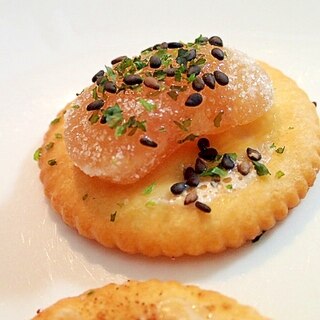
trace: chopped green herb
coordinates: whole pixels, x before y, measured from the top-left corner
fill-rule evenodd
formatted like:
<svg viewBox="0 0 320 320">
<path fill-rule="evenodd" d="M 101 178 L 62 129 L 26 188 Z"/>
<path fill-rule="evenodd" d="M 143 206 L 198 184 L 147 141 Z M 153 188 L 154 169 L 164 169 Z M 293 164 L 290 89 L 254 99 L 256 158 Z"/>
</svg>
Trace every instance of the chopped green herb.
<svg viewBox="0 0 320 320">
<path fill-rule="evenodd" d="M 220 127 L 222 119 L 222 117 L 224 113 L 224 111 L 222 110 L 215 116 L 214 121 L 214 126 L 218 128 Z"/>
<path fill-rule="evenodd" d="M 98 114 L 96 113 L 92 113 L 92 114 L 89 119 L 90 123 L 93 124 L 97 122 L 98 122 L 99 118 L 100 118 Z"/>
<path fill-rule="evenodd" d="M 117 211 L 113 212 L 115 213 L 110 214 L 110 221 L 113 222 L 115 221 L 117 213 Z"/>
<path fill-rule="evenodd" d="M 187 81 L 191 83 L 195 80 L 196 76 L 195 72 L 194 74 L 193 72 L 187 79 Z"/>
<path fill-rule="evenodd" d="M 36 162 L 37 161 L 41 158 L 42 153 L 42 149 L 40 146 L 34 153 L 33 158 Z"/>
<path fill-rule="evenodd" d="M 154 70 L 153 77 L 160 81 L 164 80 L 166 77 L 166 73 L 162 70 L 156 70 L 155 72 Z"/>
<path fill-rule="evenodd" d="M 257 161 L 252 161 L 253 164 L 258 176 L 270 175 L 271 174 L 265 165 Z"/>
<path fill-rule="evenodd" d="M 195 62 L 194 64 L 197 65 L 202 66 L 206 63 L 206 59 L 202 57 L 200 58 L 196 61 Z"/>
<path fill-rule="evenodd" d="M 270 149 L 275 148 L 276 148 L 276 144 L 274 142 L 270 145 Z"/>
<path fill-rule="evenodd" d="M 282 171 L 280 170 L 276 172 L 275 176 L 278 180 L 279 179 L 285 175 L 286 174 Z"/>
<path fill-rule="evenodd" d="M 88 193 L 87 193 L 82 196 L 82 200 L 85 201 L 88 197 Z"/>
<path fill-rule="evenodd" d="M 114 106 L 110 107 L 103 111 L 103 114 L 106 119 L 106 122 L 110 128 L 114 129 L 115 128 L 119 125 L 120 125 L 123 120 L 123 117 L 122 112 L 123 112 L 118 104 L 116 103 Z"/>
<path fill-rule="evenodd" d="M 171 98 L 175 101 L 177 101 L 178 96 L 178 92 L 176 91 L 169 90 L 171 91 L 167 92 L 167 93 L 170 97 Z"/>
<path fill-rule="evenodd" d="M 115 136 L 118 137 L 119 137 L 125 134 L 127 130 L 127 127 L 124 125 L 119 125 L 121 126 L 117 126 L 115 129 Z"/>
<path fill-rule="evenodd" d="M 102 91 L 99 91 L 104 89 L 104 84 L 108 81 L 107 77 L 104 76 L 100 78 L 99 82 L 99 86 L 98 91 L 100 92 Z"/>
<path fill-rule="evenodd" d="M 175 80 L 177 81 L 181 81 L 182 77 L 182 75 L 186 70 L 185 64 L 184 66 L 183 64 L 176 70 L 175 75 Z"/>
<path fill-rule="evenodd" d="M 105 91 L 104 82 L 105 81 L 101 81 L 99 84 L 98 88 L 98 92 L 101 93 L 103 93 Z M 105 77 L 104 79 L 106 79 Z"/>
<path fill-rule="evenodd" d="M 161 64 L 165 65 L 163 66 L 168 66 L 172 61 L 172 55 L 167 52 L 167 49 L 159 49 L 156 54 L 160 59 L 161 60 Z"/>
<path fill-rule="evenodd" d="M 62 137 L 63 137 L 61 133 L 55 133 L 55 138 L 58 139 L 62 139 Z"/>
<path fill-rule="evenodd" d="M 136 66 L 137 70 L 140 70 L 147 66 L 148 65 L 144 62 L 140 60 L 138 60 L 134 62 L 135 66 Z"/>
<path fill-rule="evenodd" d="M 73 105 L 72 108 L 75 109 L 79 109 L 81 107 L 78 105 Z"/>
<path fill-rule="evenodd" d="M 166 128 L 163 126 L 162 125 L 159 129 L 159 132 L 163 133 L 167 132 Z"/>
<path fill-rule="evenodd" d="M 156 185 L 155 181 L 154 183 L 153 183 L 145 188 L 143 191 L 143 195 L 149 195 L 154 189 Z"/>
<path fill-rule="evenodd" d="M 178 143 L 181 144 L 187 141 L 193 141 L 200 136 L 192 133 L 188 135 L 184 138 L 180 140 L 178 140 Z"/>
<path fill-rule="evenodd" d="M 285 150 L 285 146 L 281 147 L 279 147 L 275 150 L 278 154 L 282 154 Z"/>
<path fill-rule="evenodd" d="M 175 81 L 181 81 L 182 79 L 182 73 L 181 72 L 177 70 L 175 74 Z"/>
<path fill-rule="evenodd" d="M 281 147 L 279 147 L 277 148 L 275 143 L 271 143 L 273 144 L 269 147 L 275 149 L 275 153 L 276 152 L 280 154 L 282 154 L 284 151 L 285 150 L 285 146 Z"/>
<path fill-rule="evenodd" d="M 144 132 L 146 132 L 146 121 L 141 121 L 135 120 L 134 125 L 132 126 L 136 126 L 136 127 Z"/>
<path fill-rule="evenodd" d="M 226 189 L 230 190 L 234 189 L 233 188 L 232 184 L 228 184 L 227 186 L 226 184 Z"/>
<path fill-rule="evenodd" d="M 227 153 L 228 156 L 234 161 L 238 160 L 237 159 L 237 153 Z"/>
<path fill-rule="evenodd" d="M 147 207 L 154 207 L 156 204 L 156 202 L 152 200 L 150 200 L 146 202 L 145 205 Z"/>
<path fill-rule="evenodd" d="M 140 70 L 147 66 L 147 60 L 141 60 L 141 56 L 137 57 L 136 56 L 133 60 L 133 62 L 137 70 Z"/>
<path fill-rule="evenodd" d="M 135 116 L 131 116 L 128 120 L 122 124 L 117 126 L 115 132 L 115 136 L 118 137 L 119 137 L 126 133 L 128 128 L 129 128 L 133 129 L 129 131 L 128 135 L 130 136 L 134 135 L 134 134 L 138 128 L 144 132 L 146 131 L 146 121 L 139 121 L 135 119 Z"/>
<path fill-rule="evenodd" d="M 189 118 L 180 122 L 176 121 L 173 121 L 180 129 L 186 132 L 188 132 L 189 129 L 188 128 L 190 127 L 192 120 Z"/>
<path fill-rule="evenodd" d="M 56 124 L 60 121 L 61 117 L 59 117 L 55 118 L 55 119 L 51 121 L 50 125 L 52 125 Z"/>
<path fill-rule="evenodd" d="M 121 74 L 123 74 L 127 68 L 133 66 L 133 60 L 129 58 L 126 58 L 122 60 L 121 63 L 116 66 L 116 70 Z"/>
<path fill-rule="evenodd" d="M 94 100 L 97 100 L 98 98 L 97 87 L 95 87 L 92 91 L 92 96 Z"/>
<path fill-rule="evenodd" d="M 200 36 L 196 38 L 194 43 L 197 44 L 205 44 L 208 40 L 208 38 L 207 37 L 203 37 L 200 33 Z"/>
<path fill-rule="evenodd" d="M 49 142 L 49 143 L 45 145 L 45 148 L 48 152 L 48 150 L 53 149 L 51 148 L 55 145 L 54 144 L 53 142 Z"/>
<path fill-rule="evenodd" d="M 140 98 L 139 101 L 144 108 L 148 111 L 150 112 L 155 110 L 156 109 L 156 105 L 152 103 L 147 101 L 147 100 Z"/>
<path fill-rule="evenodd" d="M 108 79 L 114 82 L 116 79 L 116 75 L 114 71 L 111 67 L 105 66 L 106 70 L 106 75 Z"/>
<path fill-rule="evenodd" d="M 226 177 L 228 175 L 228 171 L 222 168 L 220 168 L 216 166 L 208 169 L 202 173 L 201 172 L 201 176 L 220 176 L 222 178 Z"/>
<path fill-rule="evenodd" d="M 176 62 L 180 65 L 184 65 L 184 67 L 187 63 L 187 59 L 189 54 L 189 51 L 185 49 L 180 48 L 178 51 L 178 56 L 177 54 Z"/>
<path fill-rule="evenodd" d="M 56 159 L 50 159 L 49 161 L 48 159 L 48 164 L 51 166 L 57 165 L 57 163 Z"/>
</svg>

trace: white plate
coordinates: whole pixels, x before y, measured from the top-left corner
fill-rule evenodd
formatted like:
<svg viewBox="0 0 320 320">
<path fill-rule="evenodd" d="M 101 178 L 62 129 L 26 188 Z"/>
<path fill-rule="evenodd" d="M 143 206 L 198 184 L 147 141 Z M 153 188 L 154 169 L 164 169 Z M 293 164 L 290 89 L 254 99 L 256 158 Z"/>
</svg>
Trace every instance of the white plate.
<svg viewBox="0 0 320 320">
<path fill-rule="evenodd" d="M 261 313 L 275 319 L 299 319 L 318 320 L 320 316 L 320 260 L 319 256 L 320 234 L 320 176 L 299 207 L 293 210 L 288 218 L 266 234 L 258 243 L 216 256 L 208 255 L 196 258 L 166 259 L 149 259 L 139 256 L 130 256 L 115 250 L 108 250 L 81 237 L 64 225 L 45 200 L 39 179 L 37 165 L 32 159 L 33 152 L 40 144 L 49 122 L 62 107 L 87 85 L 93 74 L 113 58 L 123 54 L 132 55 L 158 41 L 192 40 L 200 34 L 222 36 L 226 45 L 238 48 L 281 69 L 297 81 L 313 100 L 319 100 L 320 66 L 319 18 L 320 6 L 317 1 L 157 1 L 33 1 L 0 1 L 0 54 L 1 108 L 0 127 L 1 165 L 0 202 L 1 206 L 0 245 L 0 319 L 30 319 L 38 308 L 43 308 L 62 297 L 77 294 L 89 288 L 100 286 L 111 281 L 120 281 L 125 278 L 144 279 L 151 278 L 174 279 L 222 292 L 259 309 Z"/>
</svg>

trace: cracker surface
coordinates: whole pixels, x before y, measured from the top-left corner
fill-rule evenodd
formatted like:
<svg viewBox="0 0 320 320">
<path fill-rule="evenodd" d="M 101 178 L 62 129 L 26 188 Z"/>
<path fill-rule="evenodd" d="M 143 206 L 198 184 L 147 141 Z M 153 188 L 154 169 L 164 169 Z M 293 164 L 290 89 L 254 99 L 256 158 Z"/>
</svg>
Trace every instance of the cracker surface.
<svg viewBox="0 0 320 320">
<path fill-rule="evenodd" d="M 320 166 L 320 137 L 319 120 L 314 106 L 303 91 L 297 87 L 296 83 L 271 66 L 263 65 L 272 80 L 274 87 L 274 104 L 270 111 L 250 124 L 236 127 L 226 132 L 208 137 L 214 146 L 220 153 L 235 152 L 241 156 L 248 146 L 265 151 L 266 164 L 271 174 L 262 177 L 256 176 L 244 183 L 244 187 L 228 190 L 207 199 L 211 209 L 210 215 L 202 212 L 194 206 L 184 206 L 183 201 L 171 196 L 170 185 L 181 180 L 182 168 L 193 162 L 198 152 L 196 142 L 187 142 L 154 171 L 144 178 L 131 185 L 119 185 L 107 182 L 101 179 L 87 176 L 74 165 L 68 156 L 64 143 L 63 110 L 58 116 L 59 120 L 51 124 L 43 143 L 41 157 L 39 163 L 41 171 L 40 176 L 44 186 L 45 192 L 53 207 L 66 223 L 87 238 L 94 239 L 106 247 L 116 247 L 128 253 L 141 253 L 148 256 L 163 255 L 173 257 L 184 255 L 199 255 L 206 252 L 217 253 L 229 248 L 236 248 L 253 239 L 286 217 L 290 209 L 298 204 L 314 181 Z M 275 152 L 273 145 L 286 148 L 282 154 Z M 277 175 L 278 171 L 284 174 L 280 179 Z"/>
<path fill-rule="evenodd" d="M 212 291 L 203 290 L 195 286 L 190 285 L 186 286 L 182 285 L 177 282 L 162 282 L 154 280 L 150 280 L 145 282 L 129 281 L 122 285 L 111 284 L 102 288 L 90 290 L 77 297 L 67 298 L 61 300 L 52 306 L 38 313 L 34 320 L 43 319 L 58 320 L 62 319 L 66 320 L 79 319 L 93 320 L 116 319 L 148 319 L 152 320 L 161 319 L 171 320 L 180 319 L 204 319 L 227 320 L 258 320 L 267 319 L 259 314 L 253 308 L 242 305 L 232 299 Z"/>
</svg>

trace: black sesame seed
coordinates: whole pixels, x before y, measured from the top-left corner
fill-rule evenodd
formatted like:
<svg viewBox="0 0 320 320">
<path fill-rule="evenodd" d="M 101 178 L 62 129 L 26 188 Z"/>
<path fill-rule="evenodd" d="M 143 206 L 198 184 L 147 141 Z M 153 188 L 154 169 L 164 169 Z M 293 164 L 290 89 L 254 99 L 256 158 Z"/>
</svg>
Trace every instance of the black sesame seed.
<svg viewBox="0 0 320 320">
<path fill-rule="evenodd" d="M 210 73 L 205 73 L 202 77 L 202 78 L 204 82 L 209 88 L 214 89 L 215 87 L 215 79 L 214 74 Z"/>
<path fill-rule="evenodd" d="M 158 144 L 146 136 L 143 137 L 139 139 L 141 140 L 139 140 L 141 144 L 148 147 L 155 148 L 159 145 Z"/>
<path fill-rule="evenodd" d="M 184 179 L 187 180 L 192 176 L 196 173 L 195 172 L 193 168 L 191 167 L 187 167 L 184 171 Z"/>
<path fill-rule="evenodd" d="M 197 158 L 195 164 L 195 172 L 198 174 L 200 174 L 207 170 L 207 166 L 205 162 L 202 159 L 198 158 Z"/>
<path fill-rule="evenodd" d="M 250 172 L 251 167 L 251 163 L 247 161 L 243 161 L 241 162 L 237 165 L 237 169 L 239 172 L 241 174 L 245 176 L 246 175 Z"/>
<path fill-rule="evenodd" d="M 186 106 L 193 107 L 197 106 L 201 104 L 203 100 L 202 95 L 198 93 L 194 93 L 190 95 L 187 99 L 185 103 Z"/>
<path fill-rule="evenodd" d="M 111 61 L 112 66 L 113 65 L 118 63 L 122 61 L 128 57 L 126 56 L 120 56 L 116 58 Z"/>
<path fill-rule="evenodd" d="M 217 150 L 214 148 L 206 148 L 208 149 L 201 150 L 198 154 L 198 156 L 202 159 L 209 161 L 214 161 L 216 158 L 218 154 Z"/>
<path fill-rule="evenodd" d="M 104 70 L 101 70 L 97 72 L 92 78 L 92 82 L 96 82 L 98 79 L 99 78 L 103 77 L 104 75 Z"/>
<path fill-rule="evenodd" d="M 159 90 L 160 89 L 160 85 L 156 78 L 149 76 L 144 79 L 144 82 L 145 86 L 149 87 L 150 88 L 155 90 Z"/>
<path fill-rule="evenodd" d="M 100 110 L 104 104 L 104 101 L 102 100 L 96 100 L 87 105 L 87 111 L 89 111 Z"/>
<path fill-rule="evenodd" d="M 193 74 L 197 75 L 199 74 L 201 70 L 200 66 L 196 65 L 193 65 L 189 67 L 187 71 L 187 75 L 188 77 L 192 75 Z"/>
<path fill-rule="evenodd" d="M 187 184 L 188 185 L 192 187 L 195 187 L 199 185 L 200 181 L 200 179 L 198 175 L 194 172 L 194 174 L 190 177 L 189 178 L 186 182 Z"/>
<path fill-rule="evenodd" d="M 195 204 L 195 206 L 199 209 L 204 212 L 209 213 L 211 212 L 211 208 L 207 205 L 199 201 L 196 201 Z"/>
<path fill-rule="evenodd" d="M 139 75 L 134 75 L 135 74 L 131 75 L 128 75 L 124 77 L 124 80 L 125 84 L 130 85 L 134 85 L 141 84 L 143 80 L 142 79 Z"/>
<path fill-rule="evenodd" d="M 252 148 L 248 147 L 246 151 L 247 155 L 250 160 L 257 161 L 261 160 L 262 156 L 261 156 L 260 152 Z"/>
<path fill-rule="evenodd" d="M 174 77 L 176 72 L 176 68 L 172 68 L 174 67 L 170 68 L 164 69 L 164 71 L 168 77 Z"/>
<path fill-rule="evenodd" d="M 167 49 L 168 47 L 168 43 L 166 42 L 164 42 L 160 44 L 160 49 Z"/>
<path fill-rule="evenodd" d="M 116 87 L 115 83 L 114 83 L 110 81 L 106 81 L 104 84 L 104 88 L 107 92 L 112 93 L 116 93 L 117 91 L 117 87 Z"/>
<path fill-rule="evenodd" d="M 212 45 L 221 47 L 223 46 L 223 42 L 221 38 L 217 36 L 213 36 L 209 38 L 209 43 Z"/>
<path fill-rule="evenodd" d="M 196 58 L 196 49 L 193 49 L 189 50 L 187 57 L 186 56 L 187 61 L 190 61 Z"/>
<path fill-rule="evenodd" d="M 195 191 L 191 191 L 193 192 L 188 193 L 185 198 L 184 203 L 184 205 L 187 205 L 194 202 L 198 199 L 198 196 L 196 192 Z"/>
<path fill-rule="evenodd" d="M 106 124 L 107 123 L 107 119 L 106 116 L 102 115 L 101 119 L 100 120 L 101 125 L 102 124 Z"/>
<path fill-rule="evenodd" d="M 210 147 L 210 141 L 206 138 L 200 138 L 197 143 L 197 145 L 200 151 L 201 151 L 205 150 Z"/>
<path fill-rule="evenodd" d="M 155 55 L 151 57 L 149 63 L 150 63 L 150 67 L 155 69 L 160 67 L 161 65 L 161 59 L 157 56 Z"/>
<path fill-rule="evenodd" d="M 220 164 L 224 169 L 229 170 L 234 168 L 235 167 L 235 163 L 233 159 L 228 154 L 224 154 L 221 160 Z"/>
<path fill-rule="evenodd" d="M 311 102 L 315 105 L 316 108 L 317 106 L 317 102 L 315 101 Z"/>
<path fill-rule="evenodd" d="M 168 48 L 170 49 L 179 48 L 183 47 L 183 44 L 179 42 L 169 42 L 168 44 Z"/>
<path fill-rule="evenodd" d="M 224 59 L 224 52 L 219 48 L 215 48 L 211 50 L 211 52 L 212 56 L 221 61 L 222 60 Z"/>
<path fill-rule="evenodd" d="M 152 48 L 153 50 L 166 49 L 168 48 L 168 44 L 165 42 L 164 42 L 160 44 L 159 43 L 153 46 Z"/>
<path fill-rule="evenodd" d="M 179 182 L 174 184 L 173 184 L 170 189 L 173 194 L 178 195 L 182 193 L 188 188 L 188 185 L 184 182 Z"/>
<path fill-rule="evenodd" d="M 199 77 L 196 77 L 192 83 L 192 87 L 194 90 L 199 92 L 200 91 L 204 89 L 205 85 L 205 84 L 201 77 L 197 76 Z"/>
<path fill-rule="evenodd" d="M 200 179 L 198 175 L 196 174 L 194 169 L 191 167 L 187 167 L 185 171 L 184 172 L 184 179 L 186 180 L 186 184 L 192 187 L 196 187 L 200 183 Z"/>
<path fill-rule="evenodd" d="M 214 70 L 214 75 L 215 79 L 219 85 L 224 86 L 228 84 L 229 83 L 229 79 L 227 75 L 224 73 L 218 70 L 216 70 L 215 72 Z"/>
</svg>

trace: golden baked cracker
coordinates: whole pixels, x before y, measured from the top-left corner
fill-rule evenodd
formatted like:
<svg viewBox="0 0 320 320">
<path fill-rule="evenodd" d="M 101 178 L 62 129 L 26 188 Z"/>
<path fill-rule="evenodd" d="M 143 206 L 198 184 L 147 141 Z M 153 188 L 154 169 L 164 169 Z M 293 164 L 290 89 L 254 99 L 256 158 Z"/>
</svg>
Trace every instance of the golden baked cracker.
<svg viewBox="0 0 320 320">
<path fill-rule="evenodd" d="M 77 319 L 95 320 L 112 319 L 164 319 L 168 320 L 181 319 L 204 319 L 227 320 L 249 320 L 268 319 L 258 314 L 253 308 L 241 305 L 232 299 L 212 291 L 203 290 L 195 286 L 188 285 L 185 286 L 177 282 L 162 282 L 155 280 L 150 280 L 145 282 L 129 281 L 122 285 L 111 284 L 101 288 L 88 291 L 77 297 L 67 298 L 61 300 L 47 309 L 40 311 L 34 319 L 66 320 Z"/>
<path fill-rule="evenodd" d="M 286 217 L 289 209 L 297 205 L 313 183 L 320 166 L 320 136 L 319 121 L 314 106 L 303 91 L 291 80 L 278 71 L 268 66 L 263 65 L 274 83 L 275 100 L 273 108 L 259 119 L 247 125 L 239 127 L 209 138 L 212 144 L 220 153 L 233 152 L 243 156 L 248 146 L 262 151 L 270 175 L 245 177 L 240 188 L 226 189 L 205 203 L 211 207 L 211 214 L 204 213 L 193 205 L 183 205 L 183 201 L 170 193 L 170 186 L 174 183 L 182 180 L 182 167 L 194 163 L 198 150 L 195 142 L 186 142 L 180 149 L 153 172 L 133 185 L 118 185 L 109 183 L 97 178 L 87 176 L 71 163 L 66 151 L 63 139 L 63 112 L 51 126 L 45 138 L 39 163 L 41 170 L 41 178 L 47 195 L 55 209 L 69 226 L 76 228 L 81 235 L 95 240 L 107 247 L 117 247 L 128 253 L 141 253 L 148 256 L 179 256 L 184 254 L 199 255 L 208 252 L 216 253 L 229 248 L 236 248 L 274 226 L 277 221 Z"/>
</svg>

